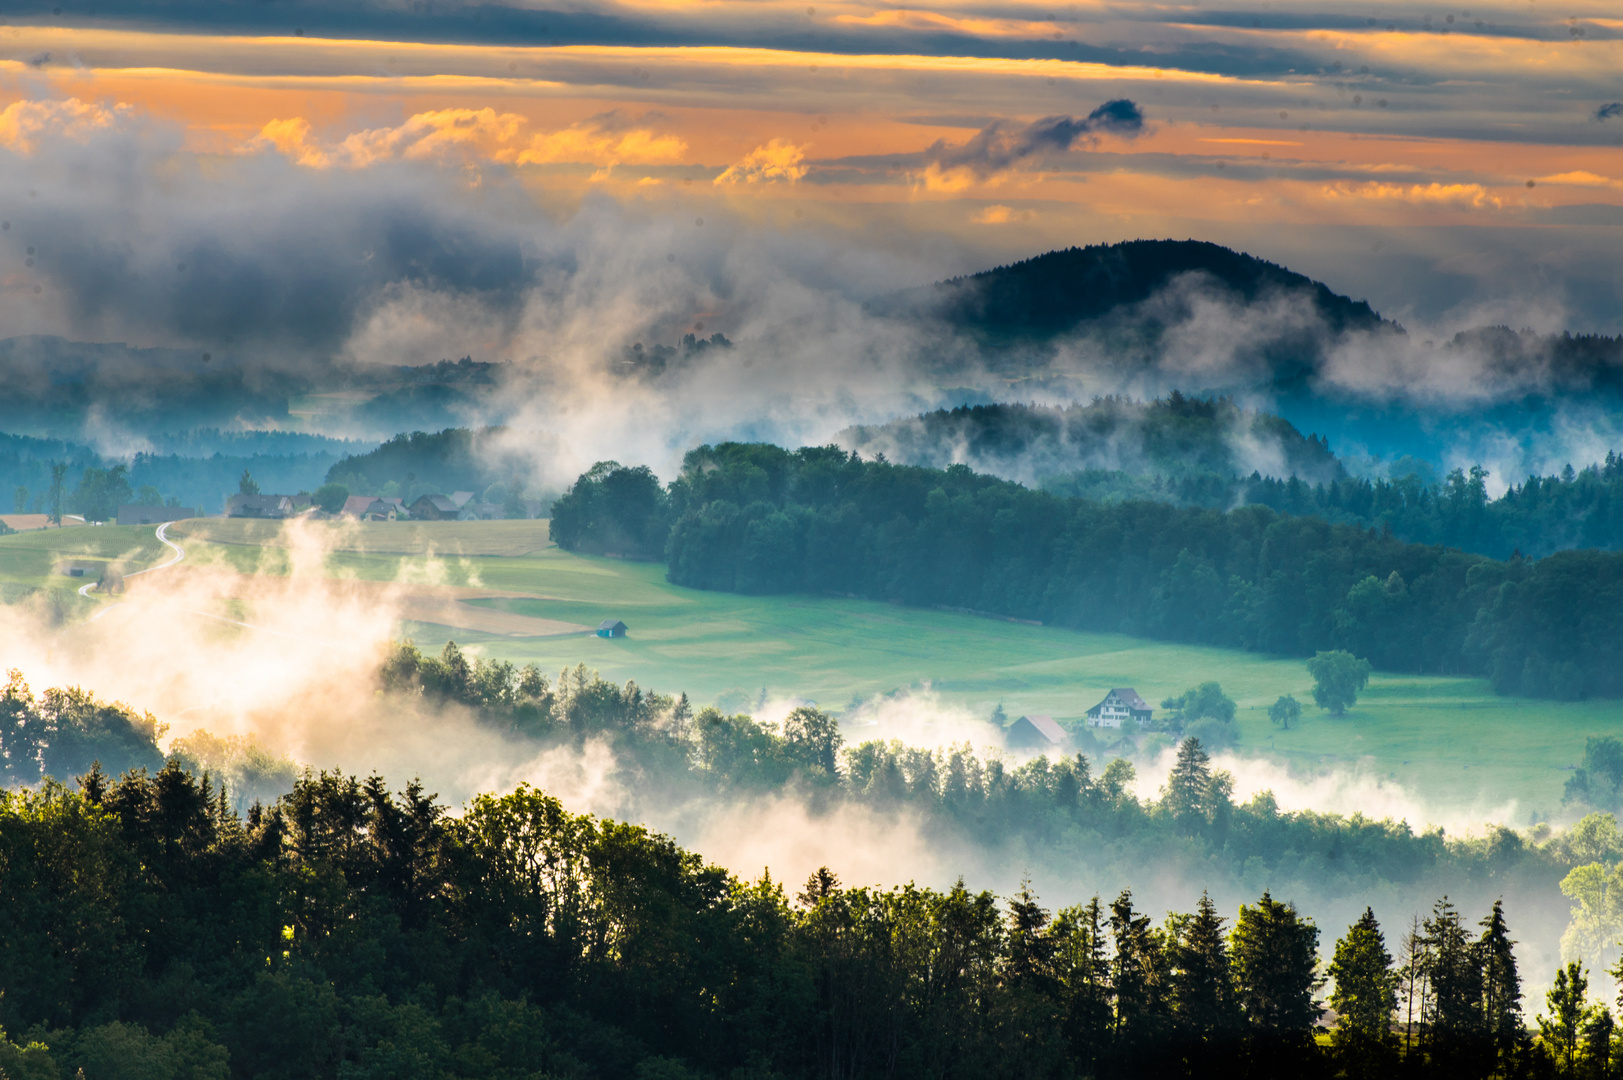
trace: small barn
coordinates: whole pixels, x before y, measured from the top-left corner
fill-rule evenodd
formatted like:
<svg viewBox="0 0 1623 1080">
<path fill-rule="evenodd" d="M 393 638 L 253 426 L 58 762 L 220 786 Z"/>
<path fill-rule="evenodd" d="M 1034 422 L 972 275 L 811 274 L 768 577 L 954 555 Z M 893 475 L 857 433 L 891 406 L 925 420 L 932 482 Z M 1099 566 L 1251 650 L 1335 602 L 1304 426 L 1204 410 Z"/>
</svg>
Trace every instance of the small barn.
<svg viewBox="0 0 1623 1080">
<path fill-rule="evenodd" d="M 428 494 L 420 497 L 412 503 L 409 509 L 410 515 L 414 520 L 457 520 L 461 509 L 451 498 L 441 494 Z"/>
<path fill-rule="evenodd" d="M 297 511 L 294 497 L 285 495 L 248 495 L 238 494 L 229 497 L 226 504 L 226 517 L 238 518 L 283 519 L 293 516 Z"/>
<path fill-rule="evenodd" d="M 1140 727 L 1149 726 L 1153 717 L 1153 710 L 1140 696 L 1133 687 L 1111 689 L 1103 700 L 1087 711 L 1087 723 L 1092 727 L 1120 729 L 1126 721 L 1136 722 Z"/>
<path fill-rule="evenodd" d="M 1042 751 L 1062 747 L 1066 741 L 1066 733 L 1050 715 L 1022 715 L 1005 730 L 1005 743 L 1010 749 Z"/>
<path fill-rule="evenodd" d="M 596 636 L 603 638 L 624 638 L 627 633 L 627 626 L 623 621 L 615 620 L 604 620 L 596 630 Z"/>
<path fill-rule="evenodd" d="M 402 500 L 398 498 L 387 498 L 363 495 L 350 495 L 340 512 L 342 516 L 364 521 L 389 521 L 406 516 Z"/>
</svg>

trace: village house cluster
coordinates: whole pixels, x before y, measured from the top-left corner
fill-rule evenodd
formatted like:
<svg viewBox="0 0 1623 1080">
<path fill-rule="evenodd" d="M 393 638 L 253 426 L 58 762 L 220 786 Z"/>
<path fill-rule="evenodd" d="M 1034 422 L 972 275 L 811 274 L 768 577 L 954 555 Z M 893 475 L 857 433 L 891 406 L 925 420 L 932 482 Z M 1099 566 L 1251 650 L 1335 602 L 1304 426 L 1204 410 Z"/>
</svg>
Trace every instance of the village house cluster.
<svg viewBox="0 0 1623 1080">
<path fill-rule="evenodd" d="M 478 499 L 473 492 L 458 491 L 450 494 L 423 494 L 408 505 L 403 498 L 367 495 L 350 495 L 336 516 L 355 520 L 372 521 L 418 520 L 447 521 L 499 520 L 509 516 L 503 504 Z M 250 495 L 237 494 L 226 500 L 225 516 L 236 518 L 281 519 L 293 517 L 313 511 L 312 497 L 308 494 L 290 495 L 267 494 Z M 540 503 L 526 501 L 522 504 L 526 516 L 533 519 L 545 510 Z"/>
</svg>

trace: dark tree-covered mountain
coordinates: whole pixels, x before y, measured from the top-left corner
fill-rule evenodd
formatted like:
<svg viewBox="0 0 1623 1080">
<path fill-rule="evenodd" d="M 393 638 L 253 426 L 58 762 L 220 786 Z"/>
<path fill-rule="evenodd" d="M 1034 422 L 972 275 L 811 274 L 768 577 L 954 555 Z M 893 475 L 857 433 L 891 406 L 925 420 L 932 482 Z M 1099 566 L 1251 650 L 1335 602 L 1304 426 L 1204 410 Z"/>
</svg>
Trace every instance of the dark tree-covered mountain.
<svg viewBox="0 0 1623 1080">
<path fill-rule="evenodd" d="M 1155 297 L 1182 278 L 1196 276 L 1248 304 L 1272 294 L 1301 294 L 1330 331 L 1395 329 L 1365 303 L 1336 294 L 1325 285 L 1273 263 L 1213 243 L 1191 240 L 1137 240 L 1054 251 L 1004 266 L 888 297 L 872 306 L 881 313 L 925 316 L 992 341 L 1042 340 L 1071 332 L 1087 323 L 1110 319 Z"/>
<path fill-rule="evenodd" d="M 867 309 L 935 335 L 937 362 L 949 368 L 967 360 L 1013 376 L 1040 376 L 1078 370 L 1132 384 L 1150 375 L 1153 385 L 1191 384 L 1218 389 L 1268 388 L 1287 393 L 1343 399 L 1357 396 L 1320 380 L 1334 351 L 1351 343 L 1374 353 L 1433 348 L 1432 342 L 1409 342 L 1404 328 L 1322 282 L 1252 255 L 1200 240 L 1138 240 L 1053 251 L 1012 264 L 873 299 Z M 1494 382 L 1499 399 L 1543 404 L 1539 398 L 1602 390 L 1623 394 L 1623 338 L 1514 331 L 1502 326 L 1467 330 L 1435 345 L 1437 363 L 1455 363 Z M 1432 405 L 1416 402 L 1417 412 L 1433 415 Z"/>
</svg>

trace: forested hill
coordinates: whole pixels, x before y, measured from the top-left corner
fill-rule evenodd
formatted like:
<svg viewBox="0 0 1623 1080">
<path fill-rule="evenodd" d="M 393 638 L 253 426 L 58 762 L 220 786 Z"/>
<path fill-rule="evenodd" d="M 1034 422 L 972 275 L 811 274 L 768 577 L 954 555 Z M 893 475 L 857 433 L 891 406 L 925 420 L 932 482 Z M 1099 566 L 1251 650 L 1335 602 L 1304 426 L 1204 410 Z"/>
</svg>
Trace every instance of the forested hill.
<svg viewBox="0 0 1623 1080">
<path fill-rule="evenodd" d="M 1270 262 L 1213 243 L 1191 240 L 1136 240 L 1049 252 L 1024 261 L 881 298 L 870 305 L 879 314 L 928 317 L 991 341 L 1041 340 L 1069 333 L 1086 323 L 1106 320 L 1153 298 L 1186 275 L 1197 275 L 1248 304 L 1274 293 L 1306 296 L 1325 327 L 1333 332 L 1388 329 L 1400 333 L 1402 328 L 1381 318 L 1368 304 L 1335 293 L 1323 284 Z"/>
<path fill-rule="evenodd" d="M 1175 390 L 1166 398 L 1143 403 L 1115 396 L 1063 407 L 1020 404 L 989 404 L 936 411 L 883 424 L 848 428 L 835 438 L 840 445 L 871 458 L 880 452 L 896 463 L 942 468 L 959 462 L 981 471 L 1029 483 L 1072 472 L 1091 470 L 1179 478 L 1209 474 L 1226 478 L 1253 473 L 1285 480 L 1294 476 L 1314 485 L 1345 479 L 1346 472 L 1323 439 L 1305 436 L 1282 417 L 1241 408 L 1229 399 L 1187 397 Z"/>
<path fill-rule="evenodd" d="M 601 468 L 583 476 L 553 508 L 553 537 L 565 549 L 667 558 L 669 580 L 680 585 L 749 593 L 830 592 L 930 606 L 965 608 L 1064 626 L 1294 655 L 1343 647 L 1387 670 L 1485 675 L 1502 692 L 1551 697 L 1623 696 L 1623 553 L 1564 551 L 1543 559 L 1498 561 L 1444 547 L 1407 543 L 1384 531 L 1283 515 L 1261 505 L 1223 512 L 1144 502 L 1103 503 L 1032 490 L 955 465 L 944 471 L 866 461 L 834 447 L 787 450 L 762 444 L 725 444 L 691 451 L 667 492 L 647 470 Z"/>
<path fill-rule="evenodd" d="M 335 462 L 328 471 L 327 482 L 344 485 L 354 492 L 378 492 L 388 487 L 409 499 L 421 493 L 444 493 L 459 490 L 482 492 L 495 484 L 511 485 L 516 479 L 522 488 L 531 468 L 535 443 L 549 437 L 537 434 L 526 435 L 522 443 L 508 441 L 509 429 L 502 427 L 450 428 L 434 433 L 418 431 L 399 434 L 366 453 L 347 456 Z"/>
<path fill-rule="evenodd" d="M 289 432 L 242 432 L 205 428 L 157 436 L 145 441 L 150 448 L 124 459 L 98 454 L 94 449 L 66 441 L 0 433 L 0 512 L 43 512 L 49 509 L 52 463 L 65 465 L 64 510 L 89 515 L 96 521 L 112 517 L 120 503 L 134 501 L 157 502 L 168 501 L 206 513 L 220 513 L 225 499 L 237 491 L 242 473 L 249 472 L 265 491 L 290 492 L 313 489 L 341 452 L 365 448 L 371 444 Z"/>
<path fill-rule="evenodd" d="M 1061 495 L 1113 502 L 1151 501 L 1218 510 L 1262 504 L 1282 513 L 1386 530 L 1401 540 L 1445 545 L 1504 560 L 1518 553 L 1539 558 L 1571 548 L 1623 549 L 1623 458 L 1611 452 L 1602 463 L 1549 476 L 1530 476 L 1490 499 L 1484 469 L 1457 469 L 1437 481 L 1423 462 L 1399 463 L 1388 478 L 1351 477 L 1322 436 L 1305 436 L 1282 417 L 1242 409 L 1226 398 L 1192 398 L 1177 393 L 1145 404 L 1114 396 L 1064 407 L 1009 404 L 969 406 L 844 430 L 835 438 L 844 448 L 899 464 L 943 468 L 955 463 Z"/>
</svg>

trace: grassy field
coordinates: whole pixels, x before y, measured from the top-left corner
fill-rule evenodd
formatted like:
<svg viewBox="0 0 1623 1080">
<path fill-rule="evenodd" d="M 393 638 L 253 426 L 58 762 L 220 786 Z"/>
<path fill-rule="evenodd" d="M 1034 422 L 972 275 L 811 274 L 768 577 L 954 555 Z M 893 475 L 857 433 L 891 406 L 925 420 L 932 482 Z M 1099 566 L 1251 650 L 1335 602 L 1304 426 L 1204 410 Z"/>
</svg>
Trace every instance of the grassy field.
<svg viewBox="0 0 1623 1080">
<path fill-rule="evenodd" d="M 73 592 L 86 583 L 98 579 L 101 567 L 114 562 L 126 572 L 151 565 L 167 556 L 168 550 L 155 537 L 153 528 L 145 526 L 78 526 L 69 528 L 36 530 L 0 536 L 0 601 L 13 602 L 29 591 L 42 588 Z M 60 572 L 71 565 L 84 569 L 85 576 L 76 577 Z"/>
<path fill-rule="evenodd" d="M 1010 716 L 1045 712 L 1071 725 L 1112 686 L 1134 686 L 1152 704 L 1204 680 L 1217 680 L 1239 704 L 1240 749 L 1281 759 L 1306 776 L 1353 764 L 1455 805 L 1520 803 L 1519 818 L 1556 809 L 1564 782 L 1590 734 L 1623 735 L 1623 702 L 1559 703 L 1497 697 L 1483 680 L 1377 675 L 1353 712 L 1333 720 L 1311 705 L 1311 682 L 1301 660 L 1147 641 L 832 597 L 748 597 L 683 589 L 666 583 L 662 566 L 573 556 L 547 545 L 544 522 L 381 524 L 334 526 L 326 536 L 329 573 L 368 580 L 427 579 L 524 595 L 465 601 L 526 616 L 594 626 L 606 618 L 624 619 L 631 636 L 613 641 L 591 637 L 515 638 L 413 623 L 401 628 L 426 649 L 438 649 L 450 636 L 491 656 L 554 670 L 579 663 L 669 694 L 685 690 L 696 703 L 754 701 L 763 688 L 776 697 L 802 696 L 839 711 L 854 699 L 927 685 L 945 702 L 986 716 L 1000 702 Z M 131 566 L 163 556 L 150 530 L 102 527 L 0 537 L 0 582 L 51 583 L 50 569 L 64 557 L 122 558 Z M 269 523 L 202 520 L 170 527 L 192 559 L 277 571 L 283 534 Z M 1301 726 L 1281 733 L 1266 719 L 1266 707 L 1283 693 L 1294 693 L 1306 709 Z"/>
</svg>

